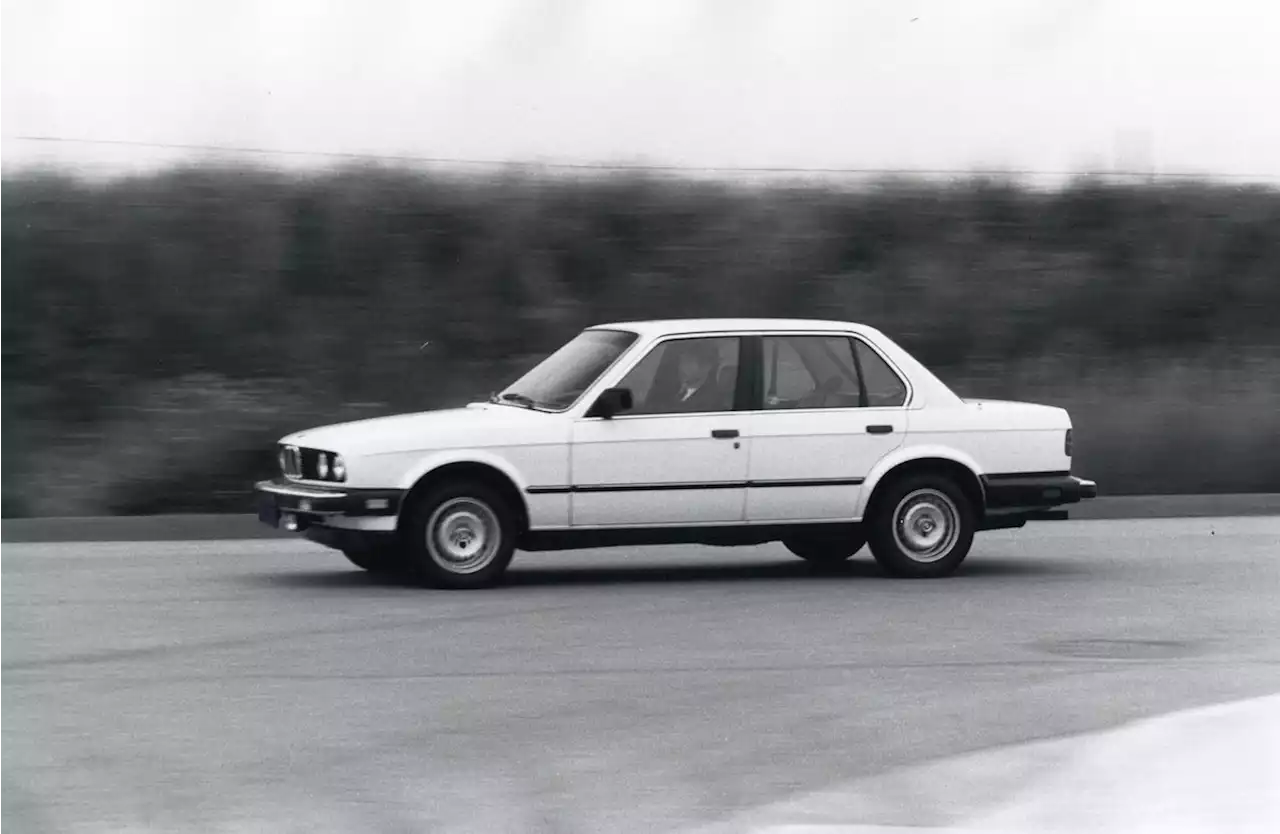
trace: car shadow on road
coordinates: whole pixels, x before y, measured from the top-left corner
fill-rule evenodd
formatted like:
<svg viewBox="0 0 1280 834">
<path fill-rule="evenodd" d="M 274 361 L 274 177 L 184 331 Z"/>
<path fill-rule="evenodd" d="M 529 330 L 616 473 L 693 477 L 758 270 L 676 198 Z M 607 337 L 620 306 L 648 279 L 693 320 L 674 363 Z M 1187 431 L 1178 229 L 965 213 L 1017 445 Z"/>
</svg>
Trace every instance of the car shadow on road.
<svg viewBox="0 0 1280 834">
<path fill-rule="evenodd" d="M 593 565 L 587 562 L 577 565 L 539 565 L 536 558 L 516 559 L 506 574 L 503 585 L 509 588 L 550 587 L 613 586 L 657 584 L 705 584 L 759 582 L 822 582 L 859 581 L 906 582 L 888 575 L 871 559 L 857 558 L 837 567 L 819 568 L 796 559 L 785 559 L 775 562 L 691 562 L 686 564 L 656 563 Z M 938 581 L 959 582 L 994 580 L 1040 579 L 1056 576 L 1080 576 L 1088 573 L 1086 565 L 1057 559 L 971 558 L 952 576 Z M 394 574 L 372 574 L 354 568 L 347 570 L 293 572 L 274 574 L 253 574 L 252 581 L 270 586 L 303 589 L 323 589 L 420 588 L 407 578 Z"/>
<path fill-rule="evenodd" d="M 523 563 L 513 563 L 505 579 L 505 585 L 513 587 L 543 586 L 718 583 L 762 581 L 827 581 L 843 579 L 867 579 L 884 575 L 872 561 L 854 560 L 835 568 L 816 568 L 794 558 L 775 562 L 691 562 L 687 564 L 671 564 L 593 565 L 585 562 L 580 566 L 541 566 L 531 559 Z"/>
<path fill-rule="evenodd" d="M 504 583 L 509 586 L 547 586 L 746 582 L 754 581 L 835 582 L 852 580 L 893 582 L 914 581 L 898 579 L 887 574 L 871 559 L 855 559 L 836 567 L 819 568 L 797 560 L 782 561 L 775 563 L 719 564 L 697 563 L 685 565 L 572 566 L 541 567 L 532 564 L 513 563 Z M 1035 561 L 1007 559 L 986 559 L 967 562 L 952 576 L 940 581 L 963 581 L 972 579 L 1031 578 L 1058 575 L 1080 575 L 1086 573 L 1084 566 L 1061 561 Z"/>
<path fill-rule="evenodd" d="M 347 569 L 295 571 L 276 573 L 258 572 L 241 577 L 248 584 L 281 588 L 325 590 L 394 589 L 413 589 L 418 587 L 407 578 L 396 574 L 372 573 L 353 567 Z"/>
</svg>

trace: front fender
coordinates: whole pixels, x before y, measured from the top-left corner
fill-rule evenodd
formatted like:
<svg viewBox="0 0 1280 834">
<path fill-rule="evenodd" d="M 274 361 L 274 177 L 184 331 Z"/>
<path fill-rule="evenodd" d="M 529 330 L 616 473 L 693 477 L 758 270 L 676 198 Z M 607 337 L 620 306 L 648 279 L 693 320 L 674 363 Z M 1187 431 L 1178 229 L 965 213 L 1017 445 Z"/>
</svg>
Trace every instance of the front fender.
<svg viewBox="0 0 1280 834">
<path fill-rule="evenodd" d="M 917 460 L 928 459 L 943 459 L 962 465 L 974 474 L 981 484 L 982 469 L 974 458 L 960 450 L 940 445 L 917 445 L 900 447 L 880 460 L 873 468 L 864 482 L 858 500 L 857 517 L 863 518 L 868 503 L 877 486 L 888 474 L 901 465 Z"/>
<path fill-rule="evenodd" d="M 460 448 L 430 453 L 407 469 L 401 478 L 397 488 L 407 491 L 430 472 L 450 464 L 461 463 L 470 463 L 488 466 L 500 472 L 511 481 L 522 495 L 528 485 L 527 480 L 510 462 L 499 456 L 485 450 Z"/>
</svg>

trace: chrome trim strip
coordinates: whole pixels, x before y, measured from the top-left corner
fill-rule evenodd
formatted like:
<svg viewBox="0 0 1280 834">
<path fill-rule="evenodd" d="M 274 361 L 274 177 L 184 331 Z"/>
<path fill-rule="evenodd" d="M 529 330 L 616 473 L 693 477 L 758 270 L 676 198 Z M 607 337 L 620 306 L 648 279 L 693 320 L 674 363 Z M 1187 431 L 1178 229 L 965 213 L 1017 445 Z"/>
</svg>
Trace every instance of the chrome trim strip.
<svg viewBox="0 0 1280 834">
<path fill-rule="evenodd" d="M 348 497 L 349 493 L 315 489 L 299 486 L 284 486 L 267 481 L 257 484 L 257 489 L 264 492 L 295 497 L 325 499 L 343 499 Z"/>
<path fill-rule="evenodd" d="M 860 477 L 834 477 L 814 479 L 777 479 L 711 482 L 680 482 L 619 484 L 611 483 L 576 485 L 536 485 L 525 488 L 527 494 L 552 494 L 617 492 L 671 491 L 772 488 L 859 486 L 865 483 L 865 479 Z"/>
</svg>

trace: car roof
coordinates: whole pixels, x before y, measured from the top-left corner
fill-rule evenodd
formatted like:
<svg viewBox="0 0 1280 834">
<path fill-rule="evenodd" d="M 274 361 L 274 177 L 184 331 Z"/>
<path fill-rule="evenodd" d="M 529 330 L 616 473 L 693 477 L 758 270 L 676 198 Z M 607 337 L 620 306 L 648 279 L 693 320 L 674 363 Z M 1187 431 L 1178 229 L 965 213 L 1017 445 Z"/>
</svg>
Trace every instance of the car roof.
<svg viewBox="0 0 1280 834">
<path fill-rule="evenodd" d="M 621 329 L 630 330 L 647 337 L 699 332 L 759 332 L 805 330 L 810 331 L 870 332 L 875 329 L 855 322 L 812 319 L 782 318 L 670 318 L 649 320 L 616 322 L 594 325 L 591 329 Z"/>
</svg>

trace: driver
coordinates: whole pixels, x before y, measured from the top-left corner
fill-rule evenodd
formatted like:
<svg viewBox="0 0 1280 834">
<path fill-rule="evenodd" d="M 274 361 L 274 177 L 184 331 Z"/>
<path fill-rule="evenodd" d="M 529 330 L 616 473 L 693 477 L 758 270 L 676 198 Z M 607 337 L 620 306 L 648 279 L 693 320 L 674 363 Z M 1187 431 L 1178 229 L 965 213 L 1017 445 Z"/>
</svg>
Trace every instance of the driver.
<svg viewBox="0 0 1280 834">
<path fill-rule="evenodd" d="M 679 383 L 674 394 L 674 401 L 671 411 L 690 412 L 722 410 L 724 395 L 718 383 L 718 373 L 720 369 L 720 353 L 714 346 L 701 341 L 692 341 L 679 347 L 677 370 Z"/>
</svg>

